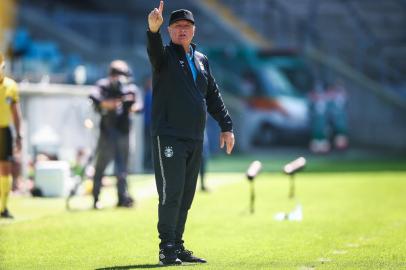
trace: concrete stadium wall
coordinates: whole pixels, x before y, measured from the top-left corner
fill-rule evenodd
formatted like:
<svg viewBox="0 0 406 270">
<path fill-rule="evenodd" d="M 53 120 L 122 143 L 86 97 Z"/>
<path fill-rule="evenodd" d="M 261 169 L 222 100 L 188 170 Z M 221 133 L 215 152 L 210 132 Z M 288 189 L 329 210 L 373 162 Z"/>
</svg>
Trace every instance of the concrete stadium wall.
<svg viewBox="0 0 406 270">
<path fill-rule="evenodd" d="M 390 151 L 397 151 L 406 153 L 406 110 L 398 107 L 388 102 L 383 100 L 372 93 L 354 85 L 348 89 L 349 93 L 348 116 L 350 137 L 353 144 L 371 147 L 381 148 Z"/>
<path fill-rule="evenodd" d="M 35 151 L 35 147 L 40 148 L 37 150 L 55 154 L 62 160 L 73 161 L 77 150 L 83 148 L 94 151 L 97 142 L 99 118 L 95 113 L 87 97 L 90 92 L 91 87 L 87 86 L 65 85 L 27 84 L 20 84 L 22 110 L 24 125 L 24 146 L 25 160 L 29 155 L 31 158 Z M 130 150 L 129 171 L 132 173 L 137 173 L 142 171 L 143 145 L 143 119 L 142 114 L 133 117 L 133 123 L 130 138 Z M 91 119 L 94 124 L 94 129 L 89 129 L 85 128 L 84 123 L 86 119 Z"/>
</svg>

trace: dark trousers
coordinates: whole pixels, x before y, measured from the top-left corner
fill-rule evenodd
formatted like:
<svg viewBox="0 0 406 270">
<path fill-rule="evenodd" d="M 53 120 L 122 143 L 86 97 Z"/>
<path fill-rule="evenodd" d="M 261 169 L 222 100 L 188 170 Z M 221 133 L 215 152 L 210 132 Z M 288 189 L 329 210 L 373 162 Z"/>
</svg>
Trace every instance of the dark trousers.
<svg viewBox="0 0 406 270">
<path fill-rule="evenodd" d="M 12 160 L 12 151 L 13 141 L 11 131 L 9 127 L 0 127 L 0 161 L 4 161 L 11 162 Z"/>
<path fill-rule="evenodd" d="M 144 168 L 145 172 L 149 172 L 152 171 L 153 167 L 152 162 L 152 151 L 151 140 L 152 138 L 150 133 L 150 129 L 149 127 L 145 127 L 144 130 Z"/>
<path fill-rule="evenodd" d="M 157 190 L 159 195 L 158 216 L 159 220 L 158 225 L 159 238 L 161 239 L 161 244 L 169 242 L 183 243 L 182 239 L 188 212 L 190 208 L 195 194 L 196 186 L 202 155 L 202 141 L 185 139 L 169 136 L 158 136 L 153 138 L 153 155 Z"/>
<path fill-rule="evenodd" d="M 115 164 L 114 173 L 117 179 L 117 192 L 119 201 L 123 200 L 128 196 L 127 185 L 127 167 L 129 151 L 129 133 L 122 133 L 114 129 L 107 131 L 101 131 L 98 141 L 96 156 L 95 173 L 94 178 L 93 195 L 95 200 L 98 200 L 102 183 L 102 177 L 104 176 L 104 172 L 108 164 L 114 159 L 114 166 Z"/>
</svg>

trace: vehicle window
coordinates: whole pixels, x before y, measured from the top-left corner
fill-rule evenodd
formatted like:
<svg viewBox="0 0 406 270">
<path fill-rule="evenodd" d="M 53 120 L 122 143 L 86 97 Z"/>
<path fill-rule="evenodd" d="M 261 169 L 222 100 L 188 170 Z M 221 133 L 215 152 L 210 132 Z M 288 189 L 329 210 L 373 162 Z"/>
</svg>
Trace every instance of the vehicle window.
<svg viewBox="0 0 406 270">
<path fill-rule="evenodd" d="M 310 91 L 312 90 L 313 84 L 313 80 L 310 71 L 307 70 L 303 68 L 295 68 L 283 67 L 285 68 L 280 68 L 281 72 L 287 77 L 292 84 L 296 90 L 302 94 L 306 94 Z"/>
<path fill-rule="evenodd" d="M 264 67 L 262 70 L 263 79 L 264 85 L 264 89 L 268 95 L 274 96 L 275 95 L 293 95 L 295 91 L 294 92 L 294 88 L 284 74 L 277 70 L 271 67 Z"/>
</svg>

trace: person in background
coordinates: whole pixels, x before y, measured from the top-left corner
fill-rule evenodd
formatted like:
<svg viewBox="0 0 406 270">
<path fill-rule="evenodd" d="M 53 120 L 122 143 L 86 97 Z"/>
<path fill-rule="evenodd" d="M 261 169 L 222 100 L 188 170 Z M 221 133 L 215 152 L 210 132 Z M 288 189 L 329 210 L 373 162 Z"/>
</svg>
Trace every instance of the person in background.
<svg viewBox="0 0 406 270">
<path fill-rule="evenodd" d="M 348 95 L 343 82 L 340 80 L 336 80 L 336 82 L 330 85 L 327 89 L 326 93 L 328 102 L 327 105 L 327 111 L 330 124 L 331 122 L 331 127 L 333 138 L 333 143 L 335 148 L 339 150 L 343 150 L 347 149 L 349 144 L 348 135 L 347 113 L 346 108 Z"/>
<path fill-rule="evenodd" d="M 310 107 L 312 138 L 310 144 L 310 150 L 315 153 L 324 154 L 329 152 L 332 147 L 331 139 L 332 139 L 334 148 L 338 150 L 345 150 L 348 146 L 348 133 L 346 107 L 347 99 L 347 94 L 342 82 L 338 80 L 337 82 L 328 84 L 320 82 L 317 82 L 314 90 L 309 93 Z"/>
<path fill-rule="evenodd" d="M 134 112 L 138 112 L 142 110 L 143 103 L 140 90 L 136 85 L 130 82 L 131 72 L 127 63 L 121 60 L 113 60 L 110 65 L 108 78 L 104 78 L 98 81 L 90 97 L 96 110 L 101 115 L 100 126 L 100 132 L 97 145 L 93 191 L 94 202 L 93 206 L 95 210 L 102 208 L 99 198 L 104 172 L 108 164 L 113 160 L 115 167 L 114 172 L 117 179 L 117 188 L 118 198 L 117 207 L 133 207 L 134 201 L 128 192 L 127 175 L 127 171 L 129 151 L 130 114 Z"/>
<path fill-rule="evenodd" d="M 311 135 L 311 139 L 309 147 L 312 152 L 320 154 L 324 154 L 329 152 L 331 147 L 328 138 L 328 130 L 327 107 L 327 97 L 325 93 L 325 83 L 320 80 L 317 80 L 313 90 L 309 92 L 310 113 Z"/>
<path fill-rule="evenodd" d="M 5 76 L 5 63 L 3 55 L 0 53 L 0 218 L 14 218 L 7 207 L 8 199 L 12 186 L 12 178 L 11 174 L 12 170 L 13 150 L 13 146 L 12 125 L 14 128 L 16 151 L 20 152 L 21 148 L 22 133 L 21 132 L 21 123 L 22 121 L 18 89 L 16 82 L 10 78 Z"/>
</svg>

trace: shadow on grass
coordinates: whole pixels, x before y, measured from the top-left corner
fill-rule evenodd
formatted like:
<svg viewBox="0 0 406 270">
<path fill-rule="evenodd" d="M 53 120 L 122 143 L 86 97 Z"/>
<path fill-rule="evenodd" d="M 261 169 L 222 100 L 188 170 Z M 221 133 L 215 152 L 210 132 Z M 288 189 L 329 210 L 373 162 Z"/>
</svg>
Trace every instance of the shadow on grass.
<svg viewBox="0 0 406 270">
<path fill-rule="evenodd" d="M 119 270 L 134 269 L 138 269 L 157 268 L 163 268 L 173 266 L 175 265 L 168 265 L 150 264 L 140 264 L 138 265 L 134 265 L 118 266 L 114 266 L 102 268 L 97 268 L 94 270 Z M 190 266 L 195 265 L 195 263 L 183 263 L 182 266 Z"/>
<path fill-rule="evenodd" d="M 117 270 L 134 269 L 141 269 L 154 268 L 158 268 L 165 267 L 158 264 L 138 264 L 140 265 L 135 265 L 117 266 L 108 267 L 102 268 L 98 268 L 94 270 Z"/>
</svg>

